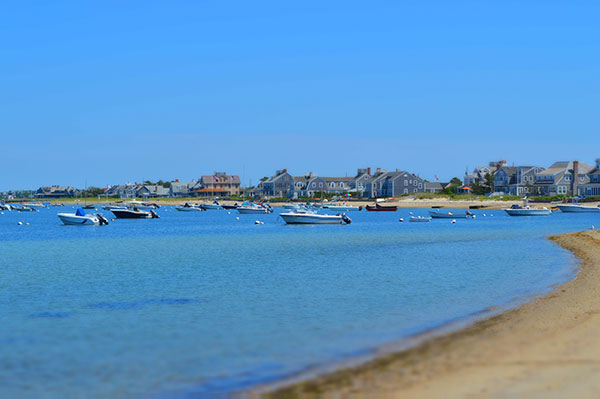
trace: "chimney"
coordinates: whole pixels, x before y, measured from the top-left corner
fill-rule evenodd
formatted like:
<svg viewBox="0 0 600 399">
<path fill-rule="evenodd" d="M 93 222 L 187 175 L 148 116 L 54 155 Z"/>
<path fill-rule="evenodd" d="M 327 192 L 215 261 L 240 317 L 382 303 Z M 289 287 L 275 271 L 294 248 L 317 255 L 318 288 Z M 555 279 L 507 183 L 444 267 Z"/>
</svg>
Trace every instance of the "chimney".
<svg viewBox="0 0 600 399">
<path fill-rule="evenodd" d="M 579 176 L 579 162 L 577 161 L 573 161 L 573 167 L 572 188 L 572 195 L 577 196 L 578 192 L 577 188 Z"/>
<path fill-rule="evenodd" d="M 367 170 L 367 174 L 370 175 L 371 175 L 371 167 L 368 167 Z"/>
</svg>

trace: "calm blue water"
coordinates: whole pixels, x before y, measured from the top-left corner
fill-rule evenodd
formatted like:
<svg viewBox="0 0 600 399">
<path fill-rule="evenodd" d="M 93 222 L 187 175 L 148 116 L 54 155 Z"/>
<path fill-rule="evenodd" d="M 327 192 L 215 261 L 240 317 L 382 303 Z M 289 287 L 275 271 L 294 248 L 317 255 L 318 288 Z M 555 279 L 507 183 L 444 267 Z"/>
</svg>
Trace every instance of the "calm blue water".
<svg viewBox="0 0 600 399">
<path fill-rule="evenodd" d="M 362 354 L 383 344 L 481 312 L 491 306 L 512 304 L 548 290 L 551 285 L 572 278 L 576 263 L 570 254 L 542 238 L 550 234 L 587 229 L 593 224 L 600 225 L 600 215 L 554 214 L 550 217 L 512 218 L 497 210 L 485 218 L 479 210 L 477 220 L 460 220 L 454 225 L 447 220 L 435 220 L 431 223 L 398 223 L 400 217 L 408 218 L 410 210 L 388 213 L 353 212 L 351 226 L 285 226 L 276 215 L 260 216 L 214 211 L 184 214 L 169 208 L 160 208 L 161 220 L 118 220 L 104 227 L 62 226 L 55 214 L 72 208 L 48 208 L 36 213 L 5 212 L 0 219 L 0 397 L 95 397 L 196 395 L 209 397 L 292 374 L 306 368 Z M 414 210 L 415 214 L 426 214 L 426 210 Z M 265 225 L 253 224 L 259 218 Z"/>
</svg>

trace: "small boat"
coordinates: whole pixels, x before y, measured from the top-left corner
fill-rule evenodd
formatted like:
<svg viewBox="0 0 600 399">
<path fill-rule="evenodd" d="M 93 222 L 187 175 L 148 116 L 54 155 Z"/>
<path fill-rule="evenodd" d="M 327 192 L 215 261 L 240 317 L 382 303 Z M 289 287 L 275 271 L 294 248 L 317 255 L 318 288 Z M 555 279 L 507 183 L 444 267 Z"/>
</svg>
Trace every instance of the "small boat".
<svg viewBox="0 0 600 399">
<path fill-rule="evenodd" d="M 38 203 L 22 203 L 21 205 L 36 209 L 46 208 L 46 205 Z"/>
<path fill-rule="evenodd" d="M 3 211 L 11 211 L 16 208 L 10 204 L 4 203 L 0 203 L 0 210 Z"/>
<path fill-rule="evenodd" d="M 134 200 L 127 203 L 128 208 L 129 207 L 134 207 L 140 210 L 149 211 L 154 210 L 159 208 L 161 207 L 157 204 L 153 203 L 142 202 Z"/>
<path fill-rule="evenodd" d="M 449 211 L 449 212 L 436 211 L 430 210 L 429 213 L 432 218 L 445 218 L 449 219 L 464 218 L 468 218 L 473 217 L 473 214 L 469 211 L 467 210 L 464 214 L 462 213 L 458 213 L 456 214 Z"/>
<path fill-rule="evenodd" d="M 350 206 L 345 204 L 343 205 L 329 205 L 323 207 L 328 210 L 345 212 L 350 211 L 358 211 L 362 210 L 362 207 L 356 206 Z"/>
<path fill-rule="evenodd" d="M 506 213 L 511 216 L 547 216 L 551 215 L 552 211 L 546 208 L 532 208 L 528 206 L 524 206 L 522 207 L 517 205 L 513 205 L 510 209 L 505 209 Z"/>
<path fill-rule="evenodd" d="M 128 209 L 127 206 L 123 205 L 122 205 L 109 204 L 102 207 L 104 210 L 108 210 L 111 211 L 115 209 L 119 210 L 120 209 Z"/>
<path fill-rule="evenodd" d="M 574 197 L 571 204 L 560 204 L 556 206 L 564 213 L 596 213 L 600 212 L 600 204 L 598 207 L 579 205 L 579 197 Z"/>
<path fill-rule="evenodd" d="M 95 205 L 91 204 L 89 205 L 85 205 L 80 208 L 84 209 L 95 209 Z"/>
<path fill-rule="evenodd" d="M 78 208 L 76 213 L 58 213 L 57 215 L 62 222 L 66 225 L 108 225 L 108 221 L 103 215 L 98 213 L 93 215 L 91 214 L 85 214 L 84 208 Z"/>
<path fill-rule="evenodd" d="M 224 209 L 221 205 L 215 204 L 201 204 L 200 206 L 206 210 L 222 210 Z"/>
<path fill-rule="evenodd" d="M 410 222 L 431 222 L 432 218 L 431 217 L 417 216 L 411 216 L 409 219 Z"/>
<path fill-rule="evenodd" d="M 317 214 L 316 212 L 300 211 L 294 211 L 292 212 L 281 213 L 280 215 L 286 224 L 351 224 L 351 219 L 347 215 L 343 214 L 332 215 L 322 214 Z"/>
<path fill-rule="evenodd" d="M 237 207 L 237 211 L 241 214 L 268 214 L 274 212 L 271 206 L 267 204 L 245 203 L 241 204 L 243 205 Z"/>
<path fill-rule="evenodd" d="M 238 208 L 237 202 L 236 204 L 232 205 L 222 204 L 223 209 L 228 210 L 234 210 Z"/>
<path fill-rule="evenodd" d="M 368 211 L 397 211 L 398 209 L 398 207 L 393 205 L 381 205 L 377 203 L 375 206 L 372 206 L 368 205 L 364 208 Z"/>
<path fill-rule="evenodd" d="M 159 215 L 153 210 L 149 211 L 145 211 L 141 210 L 136 207 L 129 209 L 114 209 L 110 211 L 115 215 L 116 218 L 127 219 L 142 219 L 159 218 Z"/>
<path fill-rule="evenodd" d="M 202 206 L 192 205 L 188 204 L 190 203 L 185 203 L 185 204 L 181 206 L 177 206 L 174 208 L 178 211 L 187 212 L 196 212 L 200 211 L 201 212 L 206 210 L 201 207 Z"/>
<path fill-rule="evenodd" d="M 37 212 L 38 210 L 37 208 L 33 207 L 28 204 L 24 204 L 19 207 L 14 207 L 13 205 L 13 209 L 19 212 Z"/>
</svg>

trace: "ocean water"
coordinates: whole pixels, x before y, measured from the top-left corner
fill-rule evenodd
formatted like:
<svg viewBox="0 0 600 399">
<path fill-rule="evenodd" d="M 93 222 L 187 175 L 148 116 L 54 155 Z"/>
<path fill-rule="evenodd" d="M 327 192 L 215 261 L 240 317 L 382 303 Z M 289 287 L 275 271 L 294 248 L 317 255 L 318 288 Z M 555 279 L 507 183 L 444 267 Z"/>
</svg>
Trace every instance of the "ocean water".
<svg viewBox="0 0 600 399">
<path fill-rule="evenodd" d="M 286 226 L 277 215 L 238 215 L 236 211 L 176 212 L 172 207 L 159 208 L 160 220 L 116 220 L 108 226 L 62 226 L 55 213 L 74 210 L 71 206 L 32 213 L 4 212 L 0 217 L 0 397 L 40 398 L 47 397 L 214 397 L 298 373 L 305 369 L 365 354 L 382 345 L 486 311 L 491 307 L 513 306 L 573 277 L 577 264 L 572 255 L 543 238 L 548 235 L 600 226 L 600 214 L 562 214 L 533 218 L 507 217 L 503 211 L 476 211 L 476 220 L 435 220 L 430 223 L 400 223 L 398 218 L 426 214 L 426 210 L 403 210 L 393 213 L 351 212 L 352 225 L 308 226 Z"/>
</svg>

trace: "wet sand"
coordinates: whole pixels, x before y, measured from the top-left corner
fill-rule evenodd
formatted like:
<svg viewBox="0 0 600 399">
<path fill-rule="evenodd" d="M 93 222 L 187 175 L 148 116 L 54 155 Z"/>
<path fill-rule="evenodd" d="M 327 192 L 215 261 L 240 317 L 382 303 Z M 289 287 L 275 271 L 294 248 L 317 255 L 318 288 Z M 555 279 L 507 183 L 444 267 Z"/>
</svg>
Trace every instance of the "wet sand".
<svg viewBox="0 0 600 399">
<path fill-rule="evenodd" d="M 283 398 L 542 398 L 600 398 L 600 231 L 584 231 L 549 237 L 552 241 L 574 253 L 581 261 L 581 269 L 575 279 L 556 288 L 549 294 L 498 315 L 478 322 L 458 331 L 426 341 L 408 350 L 385 355 L 357 366 L 343 369 L 290 385 L 276 388 L 262 387 L 250 393 L 250 397 Z"/>
</svg>

